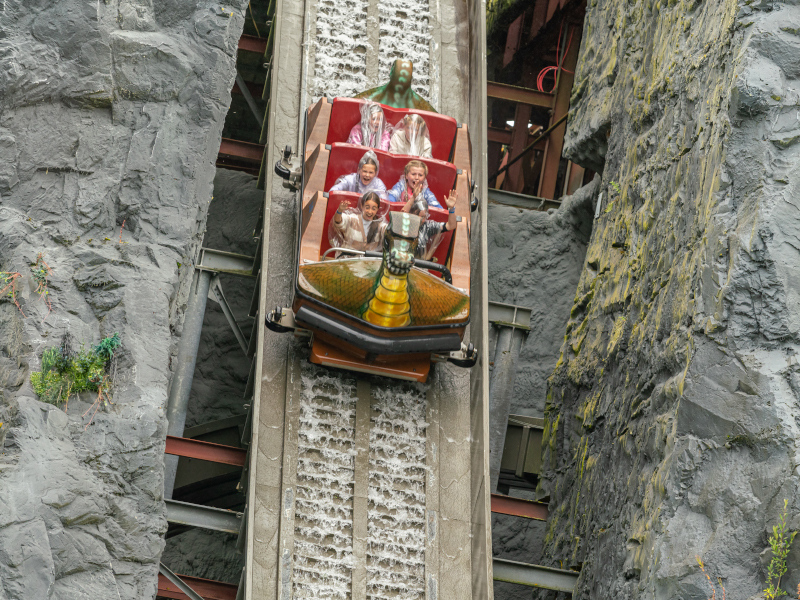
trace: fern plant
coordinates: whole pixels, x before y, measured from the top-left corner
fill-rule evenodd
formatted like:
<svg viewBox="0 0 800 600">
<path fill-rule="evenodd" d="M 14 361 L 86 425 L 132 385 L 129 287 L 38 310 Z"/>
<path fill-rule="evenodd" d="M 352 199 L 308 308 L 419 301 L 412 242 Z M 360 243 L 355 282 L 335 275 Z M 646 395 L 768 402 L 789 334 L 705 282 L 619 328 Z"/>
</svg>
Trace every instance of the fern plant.
<svg viewBox="0 0 800 600">
<path fill-rule="evenodd" d="M 768 568 L 767 581 L 768 586 L 764 591 L 765 598 L 768 600 L 774 600 L 779 597 L 788 595 L 788 593 L 780 588 L 781 577 L 786 573 L 787 569 L 786 560 L 790 550 L 792 543 L 797 532 L 787 533 L 787 524 L 786 520 L 788 508 L 788 500 L 784 499 L 784 510 L 780 516 L 778 525 L 773 526 L 773 533 L 769 538 L 769 542 L 772 553 L 772 558 Z"/>
</svg>

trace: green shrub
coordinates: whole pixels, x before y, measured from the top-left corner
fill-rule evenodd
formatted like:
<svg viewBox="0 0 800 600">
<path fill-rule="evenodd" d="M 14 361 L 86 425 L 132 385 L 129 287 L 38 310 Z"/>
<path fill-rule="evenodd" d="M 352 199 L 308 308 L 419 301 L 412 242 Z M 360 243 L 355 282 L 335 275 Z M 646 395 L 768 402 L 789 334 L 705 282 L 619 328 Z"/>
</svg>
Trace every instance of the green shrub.
<svg viewBox="0 0 800 600">
<path fill-rule="evenodd" d="M 48 348 L 42 354 L 41 371 L 31 373 L 31 383 L 34 390 L 42 401 L 56 405 L 67 400 L 71 394 L 92 391 L 107 395 L 113 383 L 108 373 L 110 363 L 121 342 L 119 335 L 115 332 L 112 336 L 105 338 L 98 344 L 86 350 L 83 346 L 75 353 L 71 347 L 71 340 L 68 334 L 63 338 L 60 346 Z"/>
</svg>

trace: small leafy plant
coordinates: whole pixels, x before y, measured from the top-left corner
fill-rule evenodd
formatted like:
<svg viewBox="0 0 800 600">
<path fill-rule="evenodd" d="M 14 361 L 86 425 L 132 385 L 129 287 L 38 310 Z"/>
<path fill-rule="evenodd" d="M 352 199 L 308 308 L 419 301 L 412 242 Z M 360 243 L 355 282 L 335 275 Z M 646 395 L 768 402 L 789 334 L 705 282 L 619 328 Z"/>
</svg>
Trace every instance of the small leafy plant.
<svg viewBox="0 0 800 600">
<path fill-rule="evenodd" d="M 780 588 L 780 580 L 787 570 L 786 560 L 790 550 L 792 543 L 797 532 L 787 533 L 787 526 L 786 519 L 788 508 L 788 500 L 784 499 L 784 509 L 779 519 L 779 524 L 774 526 L 772 535 L 769 538 L 769 542 L 772 553 L 772 558 L 768 568 L 767 583 L 768 587 L 764 591 L 765 598 L 768 600 L 774 600 L 782 596 L 788 595 L 788 593 Z"/>
<path fill-rule="evenodd" d="M 111 402 L 111 389 L 113 385 L 113 374 L 111 370 L 115 352 L 121 343 L 119 335 L 115 333 L 96 344 L 87 349 L 83 345 L 76 351 L 73 347 L 71 335 L 65 334 L 59 346 L 48 348 L 43 352 L 40 371 L 31 373 L 31 383 L 34 390 L 42 401 L 56 405 L 65 403 L 67 409 L 70 395 L 93 390 L 99 394 L 84 416 L 94 409 L 86 428 L 90 425 L 101 404 L 106 405 Z"/>
</svg>

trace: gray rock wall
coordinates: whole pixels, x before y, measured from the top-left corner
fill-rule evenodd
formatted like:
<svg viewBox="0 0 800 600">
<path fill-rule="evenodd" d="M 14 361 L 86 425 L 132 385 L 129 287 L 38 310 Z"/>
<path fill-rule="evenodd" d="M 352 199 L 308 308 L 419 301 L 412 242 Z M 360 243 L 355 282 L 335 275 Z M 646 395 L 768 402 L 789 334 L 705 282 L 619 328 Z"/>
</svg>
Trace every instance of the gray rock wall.
<svg viewBox="0 0 800 600">
<path fill-rule="evenodd" d="M 544 416 L 547 379 L 554 369 L 582 269 L 592 226 L 592 204 L 599 182 L 599 178 L 564 199 L 560 207 L 545 212 L 519 209 L 499 204 L 490 204 L 488 215 L 488 240 L 489 300 L 532 308 L 531 330 L 524 342 L 518 359 L 511 413 L 538 417 Z M 506 515 L 492 514 L 492 548 L 494 556 L 532 564 L 540 564 L 546 523 Z M 532 595 L 528 587 L 495 581 L 494 596 L 497 600 L 521 600 Z M 533 499 L 533 494 L 522 490 L 514 490 L 513 495 Z"/>
<path fill-rule="evenodd" d="M 8 299 L 0 303 L 0 417 L 4 451 L 0 459 L 0 599 L 147 598 L 155 595 L 157 565 L 166 527 L 162 500 L 164 415 L 171 361 L 179 337 L 191 262 L 204 229 L 221 129 L 230 99 L 237 43 L 242 27 L 244 2 L 159 1 L 139 0 L 24 2 L 11 0 L 0 9 L 0 266 L 23 275 L 18 296 L 26 319 Z M 118 331 L 123 341 L 113 405 L 98 413 L 85 431 L 92 394 L 70 400 L 68 412 L 38 401 L 28 382 L 44 348 L 56 344 L 65 331 L 87 344 Z M 50 280 L 52 314 L 36 296 L 29 266 L 41 251 L 54 271 Z"/>
<path fill-rule="evenodd" d="M 577 598 L 708 598 L 711 593 L 694 557 L 703 557 L 712 580 L 721 577 L 730 598 L 749 598 L 764 588 L 767 539 L 786 498 L 793 527 L 798 527 L 797 449 L 800 438 L 798 370 L 800 190 L 798 102 L 800 51 L 800 7 L 788 2 L 589 2 L 569 121 L 566 154 L 603 173 L 601 214 L 595 225 L 559 360 L 548 389 L 545 441 L 546 480 L 540 492 L 551 496 L 544 562 L 582 567 Z M 800 578 L 800 552 L 795 548 L 782 587 L 793 594 Z"/>
<path fill-rule="evenodd" d="M 531 308 L 531 329 L 520 350 L 512 402 L 512 413 L 540 417 L 544 414 L 547 379 L 555 367 L 581 272 L 592 227 L 592 198 L 599 182 L 595 181 L 577 191 L 574 196 L 565 197 L 561 207 L 545 211 L 524 210 L 499 204 L 490 204 L 488 216 L 489 300 Z"/>
</svg>

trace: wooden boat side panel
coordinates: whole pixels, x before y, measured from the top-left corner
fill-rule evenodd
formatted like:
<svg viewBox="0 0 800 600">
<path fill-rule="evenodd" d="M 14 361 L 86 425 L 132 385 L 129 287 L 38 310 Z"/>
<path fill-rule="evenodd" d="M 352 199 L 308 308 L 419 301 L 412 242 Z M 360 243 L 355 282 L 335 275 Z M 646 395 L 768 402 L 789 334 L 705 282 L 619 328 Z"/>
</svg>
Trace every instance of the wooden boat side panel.
<svg viewBox="0 0 800 600">
<path fill-rule="evenodd" d="M 331 114 L 332 105 L 327 99 L 323 97 L 318 102 L 308 109 L 307 122 L 305 152 L 305 159 L 320 145 L 324 145 L 327 137 Z"/>
<path fill-rule="evenodd" d="M 320 247 L 325 231 L 324 223 L 328 200 L 322 192 L 317 192 L 310 201 L 308 208 L 314 208 L 308 212 L 310 213 L 307 223 L 304 228 L 301 240 L 300 259 L 300 264 L 302 265 L 308 262 L 317 262 L 319 258 Z M 304 205 L 304 211 L 303 215 L 305 223 L 306 210 Z"/>
</svg>

